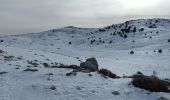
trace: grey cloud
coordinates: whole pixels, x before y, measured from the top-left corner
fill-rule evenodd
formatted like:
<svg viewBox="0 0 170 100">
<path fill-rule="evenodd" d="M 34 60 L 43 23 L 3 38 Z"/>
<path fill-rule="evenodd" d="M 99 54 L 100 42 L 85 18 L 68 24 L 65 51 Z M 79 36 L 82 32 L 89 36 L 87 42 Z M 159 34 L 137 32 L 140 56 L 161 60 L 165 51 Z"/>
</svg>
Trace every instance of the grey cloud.
<svg viewBox="0 0 170 100">
<path fill-rule="evenodd" d="M 42 31 L 54 28 L 64 27 L 65 26 L 72 25 L 82 27 L 101 27 L 115 23 L 123 22 L 123 21 L 131 19 L 144 18 L 150 18 L 159 17 L 170 18 L 169 6 L 170 2 L 169 0 L 160 0 L 160 2 L 159 3 L 149 7 L 140 8 L 136 7 L 137 8 L 127 9 L 125 6 L 122 2 L 119 2 L 122 0 L 1 0 L 0 3 L 0 34 L 7 34 L 22 33 L 35 32 Z"/>
</svg>

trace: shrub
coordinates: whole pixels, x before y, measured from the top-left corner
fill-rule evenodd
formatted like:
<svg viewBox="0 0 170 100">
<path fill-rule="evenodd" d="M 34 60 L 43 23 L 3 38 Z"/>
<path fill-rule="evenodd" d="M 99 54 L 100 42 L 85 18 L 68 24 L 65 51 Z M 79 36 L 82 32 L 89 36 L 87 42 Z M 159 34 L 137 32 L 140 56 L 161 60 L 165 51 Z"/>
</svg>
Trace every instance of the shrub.
<svg viewBox="0 0 170 100">
<path fill-rule="evenodd" d="M 136 40 L 131 41 L 134 43 L 135 41 Z"/>
<path fill-rule="evenodd" d="M 99 29 L 99 32 L 105 32 L 105 29 Z"/>
<path fill-rule="evenodd" d="M 139 75 L 143 75 L 143 73 L 139 71 L 136 73 Z"/>
<path fill-rule="evenodd" d="M 133 32 L 136 32 L 136 28 L 135 26 Z"/>
<path fill-rule="evenodd" d="M 58 65 L 57 64 L 53 66 L 49 66 L 49 68 L 63 68 L 74 69 L 78 69 L 80 67 L 76 65 L 66 65 L 62 64 Z"/>
<path fill-rule="evenodd" d="M 0 53 L 4 53 L 4 51 L 2 50 L 0 50 Z"/>
<path fill-rule="evenodd" d="M 142 28 L 139 30 L 140 32 L 144 31 L 144 28 Z"/>
<path fill-rule="evenodd" d="M 155 19 L 155 23 L 158 23 L 160 21 L 156 20 Z"/>
<path fill-rule="evenodd" d="M 34 72 L 39 70 L 36 69 L 26 69 L 23 71 L 29 71 Z"/>
<path fill-rule="evenodd" d="M 166 98 L 161 96 L 161 97 L 158 98 L 158 100 L 170 100 Z"/>
<path fill-rule="evenodd" d="M 107 76 L 111 78 L 117 78 L 116 74 L 112 73 L 110 70 L 106 69 L 100 69 L 98 72 L 103 75 Z"/>
<path fill-rule="evenodd" d="M 27 63 L 35 67 L 37 67 L 39 64 L 36 62 L 31 61 L 27 61 Z"/>
<path fill-rule="evenodd" d="M 110 29 L 110 26 L 108 26 L 107 29 Z"/>
<path fill-rule="evenodd" d="M 55 29 L 53 29 L 52 32 L 55 32 Z"/>
<path fill-rule="evenodd" d="M 156 25 L 154 24 L 152 25 L 150 25 L 149 28 L 156 28 Z"/>
<path fill-rule="evenodd" d="M 132 86 L 133 85 L 136 87 L 151 91 L 152 92 L 170 92 L 169 87 L 170 87 L 170 83 L 168 81 L 162 80 L 156 77 L 150 76 L 141 75 L 137 75 L 133 78 L 132 82 Z"/>
<path fill-rule="evenodd" d="M 49 67 L 48 63 L 43 63 L 44 68 L 45 67 Z"/>
<path fill-rule="evenodd" d="M 168 39 L 168 42 L 170 42 L 170 39 Z"/>
<path fill-rule="evenodd" d="M 0 72 L 0 76 L 1 75 L 9 72 L 2 71 L 4 72 Z"/>
<path fill-rule="evenodd" d="M 97 40 L 93 39 L 95 40 L 91 40 L 91 44 L 92 44 Z"/>
<path fill-rule="evenodd" d="M 158 53 L 162 53 L 162 49 L 160 49 L 159 48 Z"/>
<path fill-rule="evenodd" d="M 112 40 L 110 40 L 109 43 L 110 45 L 112 42 Z"/>
<path fill-rule="evenodd" d="M 122 37 L 127 38 L 127 35 L 126 34 Z"/>
<path fill-rule="evenodd" d="M 134 51 L 130 51 L 130 54 L 134 54 Z"/>
</svg>

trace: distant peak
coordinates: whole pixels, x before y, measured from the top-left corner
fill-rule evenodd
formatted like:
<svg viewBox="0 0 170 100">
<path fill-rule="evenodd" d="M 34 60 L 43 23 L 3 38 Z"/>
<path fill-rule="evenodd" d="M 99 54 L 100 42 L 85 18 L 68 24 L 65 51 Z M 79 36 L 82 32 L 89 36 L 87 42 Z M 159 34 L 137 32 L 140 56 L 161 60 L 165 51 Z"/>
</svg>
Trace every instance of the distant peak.
<svg viewBox="0 0 170 100">
<path fill-rule="evenodd" d="M 68 26 L 66 27 L 63 28 L 77 28 L 79 27 L 71 26 Z"/>
</svg>

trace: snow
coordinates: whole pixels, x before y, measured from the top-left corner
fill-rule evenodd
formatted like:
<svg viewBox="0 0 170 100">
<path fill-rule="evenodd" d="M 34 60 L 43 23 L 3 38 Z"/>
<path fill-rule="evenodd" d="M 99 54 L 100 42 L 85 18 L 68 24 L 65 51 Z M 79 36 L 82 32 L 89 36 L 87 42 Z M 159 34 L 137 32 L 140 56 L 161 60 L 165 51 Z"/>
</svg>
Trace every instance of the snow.
<svg viewBox="0 0 170 100">
<path fill-rule="evenodd" d="M 74 64 L 79 65 L 81 61 L 85 61 L 88 57 L 96 57 L 99 64 L 99 68 L 106 68 L 110 70 L 114 73 L 120 76 L 126 76 L 134 74 L 139 71 L 147 75 L 152 75 L 155 71 L 157 76 L 163 79 L 170 78 L 170 43 L 167 42 L 170 37 L 170 20 L 166 19 L 141 19 L 129 21 L 129 25 L 135 26 L 137 29 L 137 32 L 133 33 L 134 32 L 127 33 L 128 38 L 122 38 L 117 34 L 114 36 L 110 36 L 110 34 L 116 31 L 120 31 L 119 25 L 126 26 L 126 24 L 124 23 L 113 25 L 111 25 L 109 29 L 101 28 L 107 30 L 104 32 L 99 32 L 98 29 L 94 29 L 78 28 L 71 26 L 60 29 L 55 29 L 43 32 L 37 33 L 33 33 L 18 35 L 4 36 L 0 37 L 0 40 L 4 40 L 0 44 L 0 49 L 6 52 L 0 54 L 0 72 L 6 71 L 7 73 L 0 75 L 0 100 L 72 100 L 138 100 L 156 100 L 160 97 L 165 97 L 170 99 L 169 93 L 157 92 L 150 92 L 142 89 L 136 88 L 130 85 L 131 79 L 108 79 L 104 78 L 96 72 L 90 73 L 93 75 L 89 77 L 89 73 L 83 73 L 79 72 L 76 76 L 66 76 L 66 72 L 67 73 L 73 70 L 69 69 L 44 68 L 43 63 L 47 63 L 51 65 L 55 63 L 59 63 L 69 65 Z M 98 42 L 100 37 L 106 43 L 102 43 L 94 42 L 93 44 L 89 44 L 92 39 L 96 39 Z M 22 71 L 28 68 L 39 69 L 35 72 L 28 72 Z M 149 24 L 145 24 L 152 22 L 152 24 L 156 24 L 157 28 L 148 28 Z M 32 61 L 38 63 L 39 66 L 35 67 L 27 62 Z M 4 56 L 13 56 L 13 58 L 5 60 Z M 112 92 L 117 91 L 121 94 L 119 95 L 113 95 Z M 141 27 L 145 29 L 142 33 L 138 31 Z M 162 49 L 164 51 L 161 53 L 157 53 L 158 49 Z M 135 53 L 132 55 L 128 54 L 132 49 Z M 48 89 L 52 86 L 56 86 L 55 90 Z M 113 40 L 113 43 L 109 44 L 109 40 Z M 48 73 L 53 73 L 53 75 L 49 76 Z M 156 20 L 159 20 L 159 23 L 155 23 Z M 152 36 L 152 39 L 148 38 Z M 133 43 L 133 39 L 135 42 Z"/>
</svg>

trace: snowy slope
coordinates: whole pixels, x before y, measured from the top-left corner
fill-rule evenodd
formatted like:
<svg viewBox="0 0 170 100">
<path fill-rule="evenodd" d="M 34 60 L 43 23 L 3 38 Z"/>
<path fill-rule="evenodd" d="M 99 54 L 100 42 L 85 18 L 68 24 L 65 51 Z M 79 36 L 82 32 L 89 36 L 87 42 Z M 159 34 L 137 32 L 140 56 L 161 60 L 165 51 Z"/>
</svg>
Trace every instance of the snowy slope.
<svg viewBox="0 0 170 100">
<path fill-rule="evenodd" d="M 100 68 L 106 68 L 120 76 L 127 75 L 131 75 L 139 71 L 147 75 L 152 75 L 155 71 L 157 76 L 163 79 L 170 78 L 170 44 L 167 39 L 170 39 L 170 20 L 166 19 L 141 19 L 137 20 L 126 21 L 125 23 L 117 24 L 98 29 L 94 29 L 78 28 L 71 26 L 59 29 L 53 29 L 45 32 L 6 36 L 0 37 L 0 49 L 5 52 L 0 53 L 0 72 L 8 72 L 0 75 L 0 96 L 0 100 L 74 100 L 127 100 L 127 98 L 130 100 L 156 100 L 160 97 L 165 97 L 170 99 L 170 95 L 167 93 L 154 93 L 133 87 L 134 86 L 129 85 L 131 79 L 106 79 L 102 77 L 97 73 L 90 73 L 93 75 L 89 77 L 88 73 L 80 73 L 76 76 L 67 77 L 65 73 L 72 71 L 67 69 L 45 68 L 44 67 L 43 63 L 47 63 L 51 65 L 58 63 L 67 64 L 67 65 L 74 64 L 79 65 L 81 61 L 85 61 L 86 58 L 93 57 L 97 58 Z M 22 71 L 28 68 L 36 69 L 39 71 L 33 72 L 28 72 Z M 121 95 L 113 95 L 112 91 L 118 91 Z M 136 53 L 133 55 L 128 54 L 132 49 Z M 158 53 L 158 49 L 162 49 L 163 53 Z M 50 89 L 51 86 L 56 86 L 55 90 Z M 38 64 L 35 66 L 28 62 L 32 62 Z M 49 77 L 48 73 L 54 74 Z"/>
</svg>

